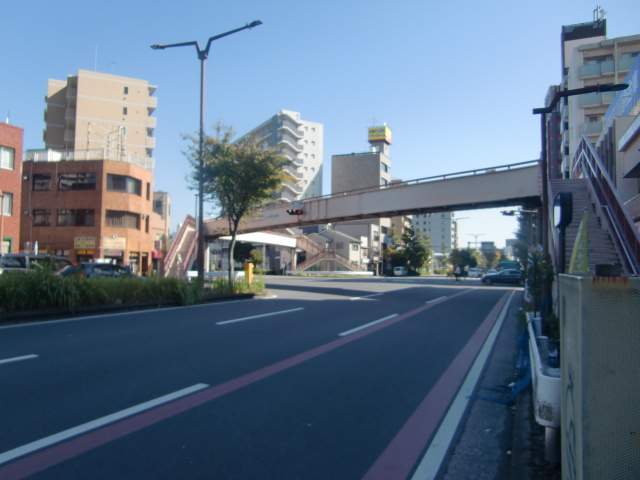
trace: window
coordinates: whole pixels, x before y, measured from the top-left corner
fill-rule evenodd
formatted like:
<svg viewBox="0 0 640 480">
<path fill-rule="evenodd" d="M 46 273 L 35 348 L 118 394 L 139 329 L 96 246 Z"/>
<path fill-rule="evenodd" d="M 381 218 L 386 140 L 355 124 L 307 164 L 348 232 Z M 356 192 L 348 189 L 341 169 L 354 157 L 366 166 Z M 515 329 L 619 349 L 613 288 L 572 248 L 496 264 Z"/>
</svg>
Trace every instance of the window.
<svg viewBox="0 0 640 480">
<path fill-rule="evenodd" d="M 127 115 L 128 113 L 128 109 L 127 107 L 123 107 L 122 113 L 123 115 Z"/>
<path fill-rule="evenodd" d="M 107 190 L 112 191 L 123 192 L 137 195 L 141 197 L 141 192 L 142 184 L 141 180 L 136 179 L 128 176 L 111 174 L 107 174 Z"/>
<path fill-rule="evenodd" d="M 128 86 L 125 86 L 124 89 L 124 93 L 126 96 L 129 92 L 129 90 Z"/>
<path fill-rule="evenodd" d="M 140 215 L 131 212 L 121 211 L 107 210 L 105 217 L 105 226 L 110 227 L 140 229 Z"/>
<path fill-rule="evenodd" d="M 153 211 L 158 214 L 162 215 L 163 211 L 163 201 L 161 200 L 154 200 L 153 207 Z"/>
<path fill-rule="evenodd" d="M 94 226 L 94 210 L 82 209 L 59 209 L 57 212 L 57 226 Z"/>
<path fill-rule="evenodd" d="M 146 199 L 149 200 L 150 200 L 150 195 L 151 193 L 150 188 L 150 184 L 148 181 L 146 184 Z"/>
<path fill-rule="evenodd" d="M 387 171 L 388 173 L 388 165 L 384 164 L 386 163 L 381 163 L 381 170 L 386 173 Z"/>
<path fill-rule="evenodd" d="M 51 188 L 51 176 L 44 174 L 33 174 L 33 191 L 49 191 Z"/>
<path fill-rule="evenodd" d="M 4 192 L 2 197 L 0 197 L 0 202 L 2 202 L 2 215 L 5 216 L 11 216 L 12 214 L 13 195 L 12 193 Z"/>
<path fill-rule="evenodd" d="M 96 184 L 96 173 L 93 172 L 89 173 L 67 173 L 59 174 L 58 179 L 58 190 L 95 190 Z"/>
<path fill-rule="evenodd" d="M 51 211 L 47 209 L 33 209 L 33 218 L 32 222 L 33 226 L 50 226 L 51 218 Z"/>
<path fill-rule="evenodd" d="M 13 170 L 14 166 L 15 150 L 8 147 L 0 146 L 0 168 L 4 169 Z"/>
</svg>

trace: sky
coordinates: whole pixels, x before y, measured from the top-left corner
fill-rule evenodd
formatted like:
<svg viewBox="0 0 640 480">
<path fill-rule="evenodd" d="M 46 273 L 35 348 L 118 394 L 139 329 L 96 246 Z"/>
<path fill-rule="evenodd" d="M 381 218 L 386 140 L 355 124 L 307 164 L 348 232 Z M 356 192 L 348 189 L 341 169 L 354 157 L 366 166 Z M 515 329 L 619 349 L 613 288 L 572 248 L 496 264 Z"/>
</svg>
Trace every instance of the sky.
<svg viewBox="0 0 640 480">
<path fill-rule="evenodd" d="M 195 215 L 195 192 L 187 188 L 188 166 L 184 134 L 196 134 L 199 127 L 200 64 L 194 46 L 153 51 L 149 45 L 197 41 L 203 48 L 209 38 L 259 19 L 264 24 L 214 41 L 206 65 L 205 132 L 211 132 L 214 124 L 221 121 L 242 135 L 282 110 L 300 111 L 301 119 L 324 124 L 324 161 L 323 194 L 330 193 L 331 155 L 367 151 L 367 128 L 385 122 L 394 132 L 390 153 L 392 178 L 407 180 L 533 160 L 540 157 L 540 120 L 531 110 L 542 105 L 549 86 L 561 83 L 561 26 L 592 21 L 598 3 L 576 0 L 430 2 L 423 0 L 325 0 L 317 3 L 291 0 L 176 1 L 116 0 L 108 2 L 29 0 L 0 0 L 3 22 L 0 53 L 0 118 L 24 129 L 24 150 L 45 148 L 42 138 L 48 78 L 63 80 L 82 69 L 146 80 L 157 88 L 154 190 L 171 194 L 172 230 L 189 214 Z M 501 215 L 502 208 L 459 212 L 459 242 L 494 241 L 501 248 L 517 229 L 516 218 Z M 606 12 L 608 38 L 639 34 L 640 2 L 636 0 L 609 0 L 600 4 Z M 205 205 L 205 216 L 216 214 L 212 206 Z"/>
</svg>

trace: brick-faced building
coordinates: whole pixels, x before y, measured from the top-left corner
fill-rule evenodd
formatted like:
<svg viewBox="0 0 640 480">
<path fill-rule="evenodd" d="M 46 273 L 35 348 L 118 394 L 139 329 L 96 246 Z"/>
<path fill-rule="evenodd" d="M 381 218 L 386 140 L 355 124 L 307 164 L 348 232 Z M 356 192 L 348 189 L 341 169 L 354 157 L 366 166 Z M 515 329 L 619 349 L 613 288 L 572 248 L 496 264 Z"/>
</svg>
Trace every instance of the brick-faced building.
<svg viewBox="0 0 640 480">
<path fill-rule="evenodd" d="M 90 261 L 94 259 L 106 259 L 125 266 L 130 266 L 136 274 L 149 274 L 154 243 L 150 228 L 153 200 L 151 160 L 120 152 L 106 150 L 78 150 L 70 151 L 38 150 L 28 151 L 24 154 L 22 196 L 22 220 L 21 235 L 22 241 L 34 245 L 38 242 L 39 251 L 64 256 L 74 261 Z"/>
<path fill-rule="evenodd" d="M 21 173 L 23 142 L 23 129 L 0 121 L 0 248 L 0 252 L 8 253 L 19 251 L 20 247 L 20 221 Z"/>
</svg>

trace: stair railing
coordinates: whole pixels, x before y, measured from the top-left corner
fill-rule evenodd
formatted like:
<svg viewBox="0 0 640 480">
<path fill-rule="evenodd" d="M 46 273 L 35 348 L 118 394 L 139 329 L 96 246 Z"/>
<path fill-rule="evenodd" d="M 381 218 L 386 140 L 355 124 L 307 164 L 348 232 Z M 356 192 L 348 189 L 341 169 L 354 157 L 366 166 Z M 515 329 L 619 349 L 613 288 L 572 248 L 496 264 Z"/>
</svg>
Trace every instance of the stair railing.
<svg viewBox="0 0 640 480">
<path fill-rule="evenodd" d="M 624 263 L 624 267 L 627 272 L 637 276 L 640 272 L 640 235 L 635 225 L 624 206 L 618 194 L 613 181 L 601 162 L 595 149 L 589 140 L 583 135 L 574 159 L 576 159 L 572 173 L 573 178 L 583 177 L 587 179 L 600 208 L 604 213 L 609 226 L 610 233 Z"/>
</svg>

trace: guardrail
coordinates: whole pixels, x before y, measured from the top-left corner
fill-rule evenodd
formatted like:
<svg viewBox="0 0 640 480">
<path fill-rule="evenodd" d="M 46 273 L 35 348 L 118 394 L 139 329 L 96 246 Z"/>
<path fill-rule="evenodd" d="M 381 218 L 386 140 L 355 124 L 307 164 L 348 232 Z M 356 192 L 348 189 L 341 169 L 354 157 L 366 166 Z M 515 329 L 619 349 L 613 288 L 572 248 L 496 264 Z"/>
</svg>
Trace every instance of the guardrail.
<svg viewBox="0 0 640 480">
<path fill-rule="evenodd" d="M 626 210 L 606 169 L 602 164 L 596 151 L 587 138 L 583 137 L 578 147 L 576 155 L 577 159 L 572 175 L 575 179 L 583 176 L 588 179 L 596 200 L 603 213 L 609 225 L 609 231 L 624 263 L 626 271 L 637 276 L 640 272 L 640 235 L 633 221 Z"/>
</svg>

